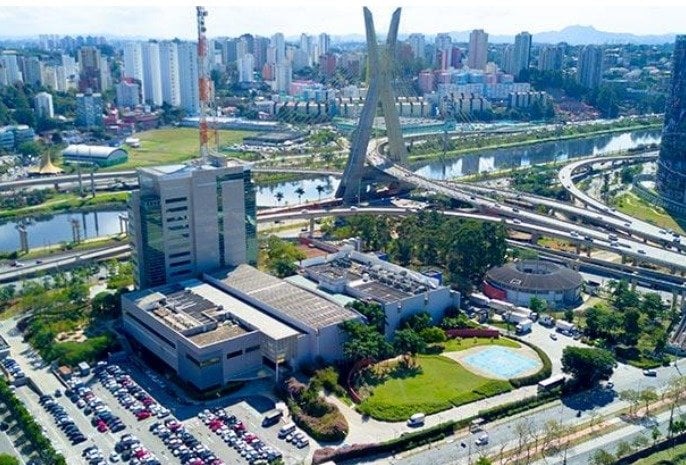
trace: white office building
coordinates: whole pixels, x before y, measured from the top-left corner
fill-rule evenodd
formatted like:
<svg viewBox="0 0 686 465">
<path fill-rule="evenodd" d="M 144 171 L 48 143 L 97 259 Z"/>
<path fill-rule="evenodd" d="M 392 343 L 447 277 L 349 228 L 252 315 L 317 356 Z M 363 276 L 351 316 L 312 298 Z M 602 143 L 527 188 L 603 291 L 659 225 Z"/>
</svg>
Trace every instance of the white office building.
<svg viewBox="0 0 686 465">
<path fill-rule="evenodd" d="M 256 264 L 257 250 L 254 186 L 251 181 L 249 166 L 233 162 L 221 157 L 206 164 L 172 165 L 138 169 L 140 189 L 132 193 L 129 208 L 130 227 L 129 231 L 133 249 L 134 279 L 137 287 L 144 288 L 196 277 L 203 272 L 226 266 L 233 266 L 243 263 Z"/>
<path fill-rule="evenodd" d="M 292 68 L 290 63 L 287 62 L 282 64 L 277 64 L 275 68 L 275 86 L 274 90 L 277 92 L 284 93 L 288 92 L 292 79 Z"/>
<path fill-rule="evenodd" d="M 162 91 L 162 100 L 172 106 L 180 106 L 181 100 L 179 61 L 177 45 L 175 42 L 165 41 L 159 43 L 159 50 L 160 72 Z"/>
<path fill-rule="evenodd" d="M 39 119 L 53 118 L 54 116 L 53 100 L 52 95 L 46 92 L 41 92 L 35 95 L 34 100 L 36 114 Z"/>
<path fill-rule="evenodd" d="M 273 61 L 267 63 L 281 64 L 285 62 L 285 39 L 283 33 L 277 33 L 271 36 L 270 45 L 274 50 L 274 54 Z"/>
</svg>

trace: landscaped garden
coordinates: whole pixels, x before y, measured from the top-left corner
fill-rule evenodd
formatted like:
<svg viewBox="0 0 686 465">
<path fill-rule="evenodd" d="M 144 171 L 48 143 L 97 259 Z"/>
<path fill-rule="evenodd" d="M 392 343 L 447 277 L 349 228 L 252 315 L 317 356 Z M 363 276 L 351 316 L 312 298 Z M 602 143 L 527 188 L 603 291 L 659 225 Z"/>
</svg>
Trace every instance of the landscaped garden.
<svg viewBox="0 0 686 465">
<path fill-rule="evenodd" d="M 358 408 L 361 412 L 379 420 L 392 421 L 407 420 L 412 414 L 420 412 L 428 414 L 439 412 L 453 407 L 512 390 L 512 386 L 508 381 L 489 379 L 478 375 L 464 368 L 458 363 L 446 357 L 438 355 L 419 355 L 408 363 L 401 359 L 382 362 L 371 367 L 364 372 L 360 381 L 369 390 L 368 395 Z"/>
</svg>

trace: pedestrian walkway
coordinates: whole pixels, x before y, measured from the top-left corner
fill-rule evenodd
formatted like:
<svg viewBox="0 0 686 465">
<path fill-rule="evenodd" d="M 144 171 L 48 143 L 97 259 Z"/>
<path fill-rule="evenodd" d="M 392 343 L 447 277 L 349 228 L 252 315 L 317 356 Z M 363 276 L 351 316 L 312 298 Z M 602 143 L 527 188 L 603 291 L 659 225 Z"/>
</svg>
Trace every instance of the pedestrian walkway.
<svg viewBox="0 0 686 465">
<path fill-rule="evenodd" d="M 348 422 L 350 432 L 346 439 L 347 444 L 360 444 L 384 441 L 398 437 L 404 432 L 414 431 L 414 429 L 407 426 L 405 422 L 388 423 L 377 420 L 362 415 L 350 406 L 333 395 L 329 395 L 325 399 L 337 406 Z M 518 401 L 536 395 L 538 386 L 527 386 L 509 392 L 449 409 L 426 417 L 425 426 L 430 427 L 451 420 L 457 420 L 473 416 L 477 416 L 480 411 L 504 404 Z"/>
</svg>

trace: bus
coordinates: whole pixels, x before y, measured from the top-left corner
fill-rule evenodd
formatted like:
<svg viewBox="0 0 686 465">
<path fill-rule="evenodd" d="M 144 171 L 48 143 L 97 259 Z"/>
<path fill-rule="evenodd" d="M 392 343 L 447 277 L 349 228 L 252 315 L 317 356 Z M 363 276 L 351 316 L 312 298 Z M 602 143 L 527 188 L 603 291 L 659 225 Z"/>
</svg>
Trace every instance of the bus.
<svg viewBox="0 0 686 465">
<path fill-rule="evenodd" d="M 273 409 L 265 414 L 262 421 L 262 427 L 268 427 L 278 423 L 283 416 L 283 411 L 279 409 Z"/>
<path fill-rule="evenodd" d="M 538 392 L 548 391 L 563 385 L 566 380 L 566 378 L 564 375 L 560 374 L 541 381 L 538 384 Z"/>
</svg>

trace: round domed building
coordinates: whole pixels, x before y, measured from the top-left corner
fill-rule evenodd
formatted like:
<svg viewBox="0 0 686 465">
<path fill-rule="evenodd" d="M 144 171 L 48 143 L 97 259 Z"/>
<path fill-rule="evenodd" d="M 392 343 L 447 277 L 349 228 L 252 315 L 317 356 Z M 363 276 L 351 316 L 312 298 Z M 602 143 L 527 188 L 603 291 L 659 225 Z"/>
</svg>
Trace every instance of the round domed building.
<svg viewBox="0 0 686 465">
<path fill-rule="evenodd" d="M 583 279 L 580 273 L 569 268 L 554 263 L 536 260 L 523 260 L 509 263 L 502 266 L 493 268 L 485 274 L 483 291 L 488 297 L 507 301 L 519 306 L 529 306 L 532 297 L 536 297 L 546 301 L 550 309 L 574 305 L 580 303 Z"/>
</svg>

